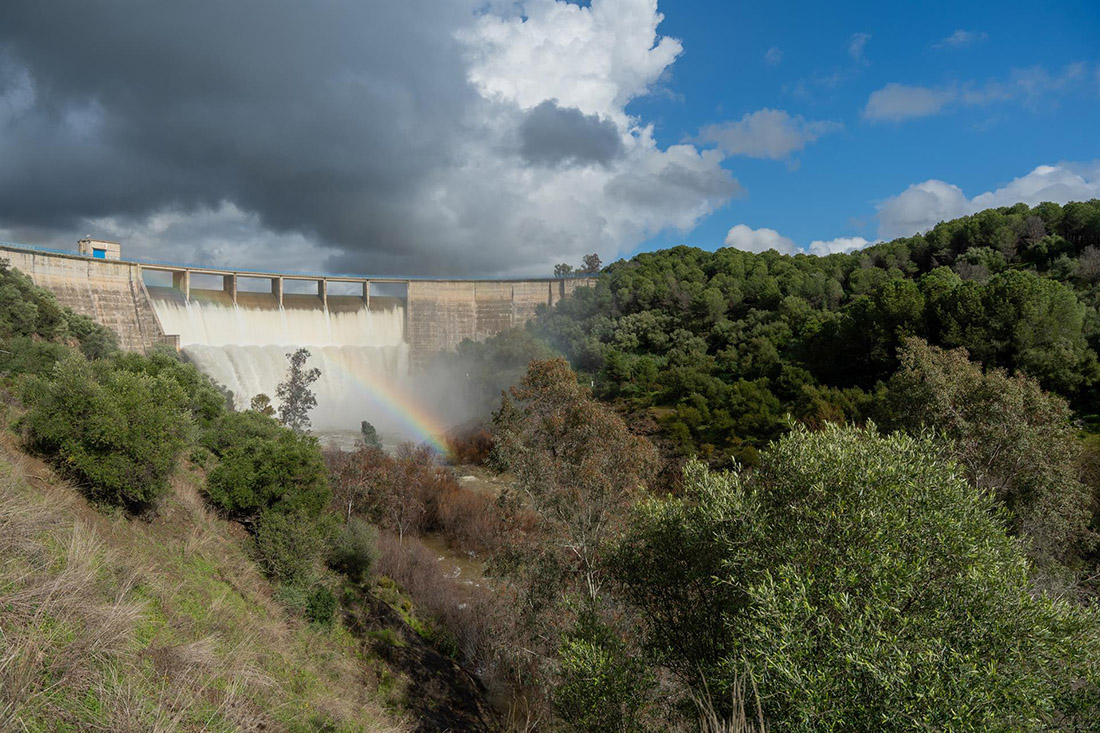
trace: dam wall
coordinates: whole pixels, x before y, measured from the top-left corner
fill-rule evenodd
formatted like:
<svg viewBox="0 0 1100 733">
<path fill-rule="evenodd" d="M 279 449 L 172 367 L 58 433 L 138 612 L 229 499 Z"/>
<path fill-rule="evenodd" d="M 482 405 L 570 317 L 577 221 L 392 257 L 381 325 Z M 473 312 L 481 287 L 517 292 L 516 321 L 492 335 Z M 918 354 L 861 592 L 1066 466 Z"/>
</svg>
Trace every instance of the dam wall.
<svg viewBox="0 0 1100 733">
<path fill-rule="evenodd" d="M 74 254 L 50 253 L 3 246 L 0 250 L 0 259 L 6 260 L 11 267 L 28 275 L 35 284 L 52 292 L 59 303 L 117 332 L 120 348 L 144 353 L 158 345 L 178 346 L 178 339 L 164 333 L 141 276 L 140 265 L 123 261 L 95 259 Z"/>
<path fill-rule="evenodd" d="M 162 263 L 104 259 L 0 243 L 0 257 L 55 295 L 60 303 L 117 331 L 123 349 L 144 353 L 161 343 L 180 348 L 180 335 L 163 326 L 152 297 L 187 303 L 194 297 L 216 298 L 230 307 L 284 309 L 314 308 L 327 313 L 363 309 L 370 311 L 393 307 L 398 300 L 404 312 L 404 340 L 408 348 L 408 363 L 413 369 L 425 366 L 434 354 L 455 348 L 463 339 L 482 340 L 513 326 L 521 325 L 533 318 L 539 306 L 552 306 L 579 287 L 594 285 L 596 277 L 489 279 L 455 280 L 311 275 L 193 267 Z M 405 289 L 404 297 L 370 295 L 372 282 Z M 245 291 L 237 287 L 240 281 L 270 280 L 270 290 L 262 293 Z M 147 286 L 146 278 L 151 272 L 167 278 L 164 286 Z M 218 283 L 216 291 L 194 288 L 192 280 Z M 304 285 L 309 294 L 286 292 L 291 284 L 300 291 Z M 333 285 L 342 288 L 345 294 L 333 295 Z M 346 295 L 349 289 L 361 295 Z"/>
<path fill-rule="evenodd" d="M 535 316 L 538 306 L 552 306 L 578 287 L 594 284 L 595 278 L 572 278 L 516 281 L 462 281 L 418 280 L 408 281 L 406 338 L 410 346 L 410 358 L 414 366 L 423 366 L 435 353 L 452 350 L 464 339 L 480 341 L 514 326 L 522 325 Z"/>
</svg>

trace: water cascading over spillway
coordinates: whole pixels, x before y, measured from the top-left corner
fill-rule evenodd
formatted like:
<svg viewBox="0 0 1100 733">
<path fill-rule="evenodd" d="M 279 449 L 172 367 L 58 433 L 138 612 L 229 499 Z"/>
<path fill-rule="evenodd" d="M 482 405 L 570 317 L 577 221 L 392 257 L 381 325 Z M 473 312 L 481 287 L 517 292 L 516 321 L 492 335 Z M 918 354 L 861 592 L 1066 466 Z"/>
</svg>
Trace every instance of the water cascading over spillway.
<svg viewBox="0 0 1100 733">
<path fill-rule="evenodd" d="M 357 430 L 361 420 L 369 420 L 382 432 L 401 439 L 422 439 L 394 414 L 393 403 L 408 400 L 408 346 L 404 339 L 404 309 L 333 311 L 309 308 L 258 308 L 197 301 L 185 302 L 154 298 L 155 307 L 165 332 L 179 335 L 181 348 L 201 370 L 232 391 L 239 410 L 248 407 L 253 396 L 264 393 L 275 403 L 277 385 L 285 379 L 289 363 L 287 354 L 303 346 L 312 353 L 306 367 L 318 367 L 322 376 L 313 386 L 318 405 L 309 415 L 315 430 Z"/>
</svg>

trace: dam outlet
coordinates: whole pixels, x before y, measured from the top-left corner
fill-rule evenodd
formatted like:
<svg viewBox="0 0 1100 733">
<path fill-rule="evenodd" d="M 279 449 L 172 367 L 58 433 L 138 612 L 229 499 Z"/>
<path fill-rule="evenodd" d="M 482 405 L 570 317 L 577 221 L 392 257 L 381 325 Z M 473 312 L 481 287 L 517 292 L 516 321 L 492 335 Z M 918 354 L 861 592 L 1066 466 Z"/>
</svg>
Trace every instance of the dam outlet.
<svg viewBox="0 0 1100 733">
<path fill-rule="evenodd" d="M 317 367 L 322 374 L 312 387 L 318 403 L 310 415 L 314 430 L 358 430 L 361 420 L 368 420 L 387 437 L 420 441 L 430 438 L 431 429 L 447 427 L 409 424 L 413 414 L 430 412 L 430 406 L 423 406 L 417 401 L 415 380 L 409 370 L 409 347 L 404 338 L 405 311 L 399 305 L 371 311 L 364 307 L 345 309 L 254 307 L 197 300 L 184 301 L 153 296 L 153 305 L 165 331 L 179 336 L 180 349 L 207 375 L 233 392 L 237 409 L 247 409 L 253 397 L 263 393 L 277 405 L 276 386 L 285 380 L 289 363 L 287 355 L 301 347 L 310 351 L 307 367 Z"/>
</svg>

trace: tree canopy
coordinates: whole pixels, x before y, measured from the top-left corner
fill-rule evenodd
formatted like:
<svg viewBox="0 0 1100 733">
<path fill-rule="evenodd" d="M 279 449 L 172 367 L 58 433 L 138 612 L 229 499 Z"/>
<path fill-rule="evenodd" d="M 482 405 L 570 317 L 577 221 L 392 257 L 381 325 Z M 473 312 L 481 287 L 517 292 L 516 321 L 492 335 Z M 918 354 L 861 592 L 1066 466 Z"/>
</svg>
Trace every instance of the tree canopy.
<svg viewBox="0 0 1100 733">
<path fill-rule="evenodd" d="M 581 288 L 528 327 L 564 355 L 577 370 L 594 381 L 596 396 L 614 401 L 636 417 L 655 422 L 665 443 L 684 455 L 698 454 L 715 463 L 753 463 L 758 450 L 787 429 L 787 415 L 812 426 L 825 421 L 861 421 L 872 413 L 873 391 L 899 367 L 897 351 L 907 337 L 921 337 L 934 346 L 965 348 L 981 365 L 1025 373 L 1087 415 L 1098 410 L 1100 323 L 1100 200 L 1081 203 L 1005 207 L 942 223 L 925 234 L 878 244 L 860 251 L 823 257 L 745 252 L 727 247 L 710 252 L 683 246 L 639 255 L 604 268 L 594 288 Z"/>
<path fill-rule="evenodd" d="M 814 433 L 800 426 L 763 453 L 755 472 L 714 473 L 698 461 L 687 466 L 683 495 L 642 502 L 613 555 L 612 566 L 626 598 L 645 613 L 646 648 L 698 690 L 708 686 L 717 701 L 725 698 L 740 674 L 750 674 L 759 686 L 766 718 L 778 731 L 911 730 L 1005 731 L 1068 728 L 1085 723 L 1098 689 L 1096 613 L 1033 593 L 1022 548 L 1004 533 L 992 495 L 974 490 L 931 436 L 880 435 L 877 430 L 828 426 Z"/>
</svg>

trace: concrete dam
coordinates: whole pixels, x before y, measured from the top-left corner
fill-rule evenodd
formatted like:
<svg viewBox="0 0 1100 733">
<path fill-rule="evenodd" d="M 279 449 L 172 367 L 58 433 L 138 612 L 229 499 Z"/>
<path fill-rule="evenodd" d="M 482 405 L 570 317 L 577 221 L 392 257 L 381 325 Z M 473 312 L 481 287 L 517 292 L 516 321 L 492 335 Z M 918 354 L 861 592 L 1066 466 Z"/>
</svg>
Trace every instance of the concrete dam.
<svg viewBox="0 0 1100 733">
<path fill-rule="evenodd" d="M 68 253 L 0 243 L 0 257 L 55 294 L 60 303 L 117 331 L 121 348 L 141 352 L 166 344 L 184 352 L 199 368 L 232 391 L 239 408 L 247 407 L 252 397 L 262 392 L 275 400 L 275 386 L 285 377 L 288 352 L 303 346 L 311 351 L 310 365 L 321 369 L 321 379 L 313 386 L 319 402 L 311 417 L 318 429 L 357 429 L 361 420 L 369 420 L 388 437 L 422 439 L 446 427 L 460 414 L 462 384 L 425 370 L 434 355 L 454 348 L 464 339 L 480 340 L 533 318 L 539 305 L 551 307 L 579 287 L 593 285 L 594 277 L 457 280 L 313 275 L 198 267 L 122 259 L 117 245 L 80 240 L 80 252 Z"/>
</svg>

